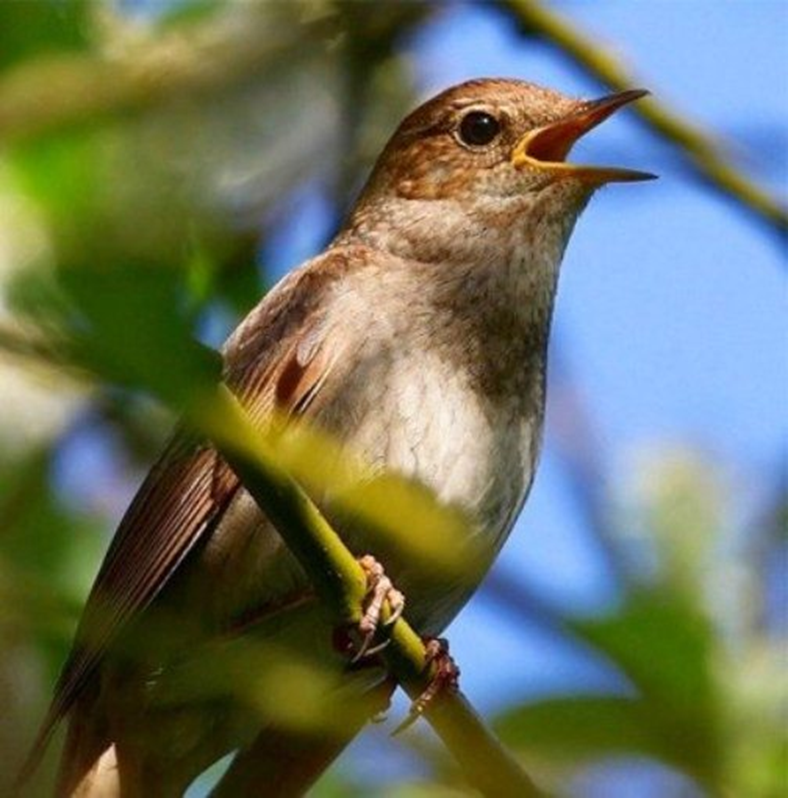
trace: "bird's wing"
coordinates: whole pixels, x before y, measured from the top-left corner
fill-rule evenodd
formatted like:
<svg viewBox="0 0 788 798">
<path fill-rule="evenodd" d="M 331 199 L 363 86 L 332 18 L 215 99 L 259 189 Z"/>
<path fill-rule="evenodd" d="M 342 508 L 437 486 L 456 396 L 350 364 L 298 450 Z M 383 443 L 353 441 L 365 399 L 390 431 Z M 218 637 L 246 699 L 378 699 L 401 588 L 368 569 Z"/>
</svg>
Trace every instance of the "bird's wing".
<svg viewBox="0 0 788 798">
<path fill-rule="evenodd" d="M 37 760 L 57 722 L 67 713 L 119 631 L 155 599 L 196 544 L 213 529 L 241 485 L 237 477 L 212 447 L 182 432 L 176 435 L 144 482 L 122 520 L 98 574 L 77 629 L 75 643 L 56 686 L 54 697 L 30 760 Z M 241 324 L 225 345 L 225 380 L 254 419 L 262 419 L 275 405 L 295 415 L 310 412 L 329 371 L 338 361 L 320 327 L 320 305 L 333 282 L 344 273 L 354 259 L 352 252 L 333 250 L 298 269 L 268 294 Z"/>
</svg>

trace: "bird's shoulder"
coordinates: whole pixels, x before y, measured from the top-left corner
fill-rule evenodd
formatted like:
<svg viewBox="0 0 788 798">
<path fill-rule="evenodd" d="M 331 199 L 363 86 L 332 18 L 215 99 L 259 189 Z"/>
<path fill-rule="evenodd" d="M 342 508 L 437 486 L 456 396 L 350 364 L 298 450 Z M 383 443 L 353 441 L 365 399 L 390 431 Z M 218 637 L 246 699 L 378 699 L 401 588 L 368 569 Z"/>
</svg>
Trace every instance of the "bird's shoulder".
<svg viewBox="0 0 788 798">
<path fill-rule="evenodd" d="M 273 348 L 303 327 L 305 323 L 321 315 L 328 300 L 339 284 L 356 274 L 378 267 L 383 254 L 361 244 L 348 244 L 332 247 L 296 268 L 276 284 L 247 315 L 227 340 L 222 350 L 228 374 L 243 369 L 249 358 L 257 359 L 262 351 Z"/>
<path fill-rule="evenodd" d="M 304 402 L 313 400 L 317 389 L 325 389 L 327 377 L 349 368 L 352 351 L 365 336 L 364 319 L 378 313 L 360 287 L 374 282 L 394 265 L 395 257 L 361 244 L 351 243 L 333 246 L 320 255 L 296 268 L 271 289 L 238 326 L 223 346 L 224 380 L 255 418 L 260 418 L 277 406 L 300 415 L 307 410 Z"/>
</svg>

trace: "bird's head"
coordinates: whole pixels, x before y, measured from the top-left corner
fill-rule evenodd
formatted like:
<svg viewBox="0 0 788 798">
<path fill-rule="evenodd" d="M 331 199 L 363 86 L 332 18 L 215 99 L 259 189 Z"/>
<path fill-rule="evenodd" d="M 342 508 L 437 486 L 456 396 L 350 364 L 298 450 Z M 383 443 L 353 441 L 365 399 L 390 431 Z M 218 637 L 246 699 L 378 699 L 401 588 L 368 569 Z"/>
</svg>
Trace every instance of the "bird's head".
<svg viewBox="0 0 788 798">
<path fill-rule="evenodd" d="M 521 227 L 535 214 L 540 218 L 556 216 L 570 221 L 569 228 L 592 192 L 604 183 L 649 180 L 654 175 L 624 168 L 582 165 L 565 161 L 577 140 L 620 108 L 646 94 L 640 90 L 625 91 L 596 100 L 579 100 L 518 80 L 486 79 L 470 81 L 450 88 L 416 109 L 401 123 L 381 155 L 349 223 L 359 232 L 372 232 L 393 223 L 406 237 L 409 227 L 421 228 L 421 220 L 432 215 L 433 235 L 440 238 L 442 223 L 449 238 L 458 235 L 458 223 L 471 233 L 477 224 L 485 229 Z"/>
</svg>

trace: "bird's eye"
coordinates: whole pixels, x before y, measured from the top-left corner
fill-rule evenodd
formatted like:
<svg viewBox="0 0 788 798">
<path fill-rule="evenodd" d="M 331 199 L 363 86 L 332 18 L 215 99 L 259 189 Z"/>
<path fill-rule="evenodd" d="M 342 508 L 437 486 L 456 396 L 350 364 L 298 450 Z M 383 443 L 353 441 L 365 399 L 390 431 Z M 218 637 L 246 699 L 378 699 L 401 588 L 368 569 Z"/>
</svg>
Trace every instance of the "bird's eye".
<svg viewBox="0 0 788 798">
<path fill-rule="evenodd" d="M 470 111 L 461 121 L 459 127 L 459 136 L 462 142 L 471 146 L 481 146 L 489 144 L 500 132 L 500 122 L 491 114 L 481 111 Z"/>
</svg>

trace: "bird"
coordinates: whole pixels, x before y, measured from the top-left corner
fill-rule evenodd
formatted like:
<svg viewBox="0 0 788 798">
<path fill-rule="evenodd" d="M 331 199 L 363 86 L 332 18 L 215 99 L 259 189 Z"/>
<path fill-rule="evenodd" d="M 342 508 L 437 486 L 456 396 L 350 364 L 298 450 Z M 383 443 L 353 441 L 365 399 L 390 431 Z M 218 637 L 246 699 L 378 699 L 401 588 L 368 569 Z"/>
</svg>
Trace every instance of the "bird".
<svg viewBox="0 0 788 798">
<path fill-rule="evenodd" d="M 482 78 L 450 87 L 412 111 L 393 133 L 337 235 L 322 253 L 287 274 L 242 321 L 222 347 L 223 381 L 259 425 L 278 412 L 295 428 L 309 423 L 378 471 L 397 474 L 425 488 L 440 505 L 460 510 L 484 563 L 472 584 L 389 551 L 363 525 L 331 513 L 330 497 L 315 497 L 354 554 L 367 566 L 373 594 L 392 601 L 424 638 L 436 638 L 464 606 L 506 540 L 531 488 L 540 451 L 545 407 L 548 342 L 562 256 L 576 221 L 594 192 L 607 183 L 649 180 L 654 175 L 626 168 L 584 165 L 566 161 L 574 142 L 618 110 L 648 93 L 634 88 L 593 100 L 579 99 L 517 79 Z M 234 751 L 234 759 L 213 795 L 301 795 L 389 698 L 393 686 L 380 666 L 353 667 L 335 644 L 329 616 L 315 599 L 303 569 L 220 453 L 207 441 L 182 426 L 175 433 L 127 509 L 98 573 L 29 763 L 34 767 L 59 721 L 69 723 L 55 793 L 59 796 L 179 796 L 211 764 Z M 336 723 L 328 730 L 288 725 L 270 694 L 287 681 L 300 698 L 326 696 Z"/>
</svg>

